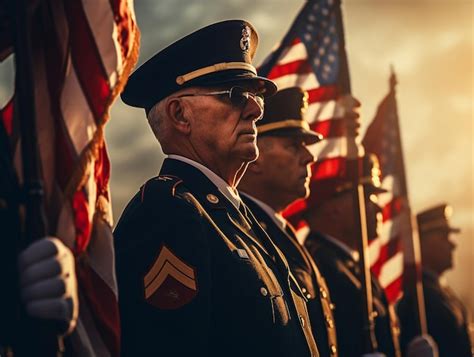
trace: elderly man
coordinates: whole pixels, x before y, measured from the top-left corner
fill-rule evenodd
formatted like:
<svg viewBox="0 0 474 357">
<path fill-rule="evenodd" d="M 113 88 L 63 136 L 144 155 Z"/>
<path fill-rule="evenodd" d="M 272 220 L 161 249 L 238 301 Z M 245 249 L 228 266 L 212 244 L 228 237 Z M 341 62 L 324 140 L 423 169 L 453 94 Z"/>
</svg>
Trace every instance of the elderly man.
<svg viewBox="0 0 474 357">
<path fill-rule="evenodd" d="M 364 354 L 364 346 L 365 336 L 362 307 L 361 275 L 359 267 L 358 238 L 353 218 L 352 185 L 349 177 L 338 177 L 340 178 L 323 181 L 314 187 L 308 210 L 305 217 L 310 227 L 310 233 L 306 239 L 305 244 L 318 265 L 327 282 L 333 300 L 335 304 L 335 319 L 337 328 L 337 335 L 340 355 L 358 357 Z M 375 324 L 375 330 L 379 351 L 390 357 L 400 355 L 399 346 L 397 320 L 392 306 L 388 304 L 383 291 L 375 279 L 372 279 L 372 292 L 374 300 Z M 377 194 L 386 191 L 380 188 L 378 162 L 375 156 L 364 156 L 364 186 L 366 194 L 367 216 L 367 226 L 369 239 L 377 237 L 378 220 L 381 210 L 377 203 Z"/>
<path fill-rule="evenodd" d="M 294 87 L 281 90 L 266 101 L 264 118 L 257 122 L 258 136 L 259 158 L 250 165 L 239 186 L 244 201 L 274 242 L 286 256 L 292 270 L 308 300 L 307 304 L 314 336 L 321 356 L 337 356 L 337 347 L 336 334 L 328 290 L 318 268 L 306 249 L 298 243 L 293 227 L 282 217 L 281 212 L 291 203 L 297 199 L 306 198 L 309 192 L 310 165 L 313 161 L 313 157 L 306 147 L 322 139 L 320 135 L 310 129 L 303 116 L 307 106 L 307 93 L 300 88 Z"/>
<path fill-rule="evenodd" d="M 440 357 L 454 356 L 465 357 L 472 356 L 474 351 L 469 330 L 470 320 L 469 313 L 461 301 L 450 288 L 442 285 L 439 280 L 442 274 L 453 267 L 453 253 L 456 246 L 452 233 L 460 233 L 459 229 L 451 226 L 449 220 L 452 210 L 447 204 L 441 204 L 419 213 L 417 217 L 421 248 L 423 271 L 423 286 L 428 328 L 428 332 L 437 343 Z M 413 296 L 408 295 L 403 297 L 397 308 L 401 325 L 401 342 L 404 347 L 415 334 L 414 305 Z"/>
<path fill-rule="evenodd" d="M 148 181 L 131 201 L 122 215 L 115 232 L 116 263 L 122 331 L 122 355 L 139 356 L 153 354 L 171 356 L 318 356 L 305 305 L 305 299 L 282 254 L 241 203 L 236 187 L 248 164 L 258 157 L 255 122 L 263 115 L 263 96 L 274 94 L 276 87 L 271 81 L 257 76 L 251 62 L 256 50 L 258 38 L 251 24 L 240 19 L 214 24 L 193 33 L 171 45 L 150 59 L 132 75 L 122 96 L 125 103 L 145 109 L 152 129 L 167 157 L 158 176 Z"/>
</svg>

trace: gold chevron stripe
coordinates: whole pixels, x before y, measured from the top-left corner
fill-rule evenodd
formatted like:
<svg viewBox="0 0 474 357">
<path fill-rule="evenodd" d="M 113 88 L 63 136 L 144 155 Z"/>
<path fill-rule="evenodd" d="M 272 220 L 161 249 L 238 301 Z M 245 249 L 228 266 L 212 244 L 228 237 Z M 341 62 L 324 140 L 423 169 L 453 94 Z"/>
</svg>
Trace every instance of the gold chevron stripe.
<svg viewBox="0 0 474 357">
<path fill-rule="evenodd" d="M 160 252 L 158 257 L 152 267 L 146 275 L 145 274 L 144 280 L 145 286 L 149 285 L 159 273 L 161 269 L 164 265 L 166 261 L 168 261 L 175 266 L 177 270 L 186 275 L 193 280 L 195 276 L 194 270 L 175 255 L 165 246 L 163 246 Z"/>
<path fill-rule="evenodd" d="M 196 282 L 192 279 L 185 275 L 174 267 L 173 265 L 166 261 L 163 268 L 153 281 L 152 281 L 150 285 L 145 288 L 145 298 L 149 297 L 160 287 L 168 276 L 172 277 L 185 286 L 192 290 L 197 290 Z"/>
</svg>

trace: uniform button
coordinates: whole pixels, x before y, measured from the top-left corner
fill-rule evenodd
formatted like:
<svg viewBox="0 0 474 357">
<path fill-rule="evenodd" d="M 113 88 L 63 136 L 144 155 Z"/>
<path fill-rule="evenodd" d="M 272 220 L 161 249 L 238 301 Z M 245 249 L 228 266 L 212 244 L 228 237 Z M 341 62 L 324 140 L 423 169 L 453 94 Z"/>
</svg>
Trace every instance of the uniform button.
<svg viewBox="0 0 474 357">
<path fill-rule="evenodd" d="M 331 310 L 335 310 L 336 307 L 334 303 L 330 303 L 329 306 Z"/>
<path fill-rule="evenodd" d="M 307 299 L 311 299 L 311 294 L 308 293 L 306 296 Z"/>
<path fill-rule="evenodd" d="M 329 328 L 333 328 L 334 326 L 334 324 L 332 318 L 326 315 L 325 318 L 326 323 Z"/>
<path fill-rule="evenodd" d="M 330 345 L 330 350 L 332 355 L 336 354 L 337 350 L 336 346 L 333 344 Z"/>
<path fill-rule="evenodd" d="M 215 204 L 217 204 L 219 201 L 218 197 L 212 194 L 208 194 L 206 197 L 209 202 Z"/>
<path fill-rule="evenodd" d="M 302 287 L 302 289 L 301 289 L 303 293 L 306 293 L 307 292 L 306 288 Z"/>
<path fill-rule="evenodd" d="M 267 296 L 268 294 L 268 292 L 266 288 L 265 287 L 261 287 L 260 290 L 260 291 L 263 296 Z"/>
<path fill-rule="evenodd" d="M 301 325 L 304 329 L 305 325 L 305 320 L 303 316 L 301 315 L 299 315 Z"/>
<path fill-rule="evenodd" d="M 325 289 L 321 287 L 320 289 L 320 293 L 322 298 L 325 299 L 327 298 L 327 293 Z"/>
</svg>

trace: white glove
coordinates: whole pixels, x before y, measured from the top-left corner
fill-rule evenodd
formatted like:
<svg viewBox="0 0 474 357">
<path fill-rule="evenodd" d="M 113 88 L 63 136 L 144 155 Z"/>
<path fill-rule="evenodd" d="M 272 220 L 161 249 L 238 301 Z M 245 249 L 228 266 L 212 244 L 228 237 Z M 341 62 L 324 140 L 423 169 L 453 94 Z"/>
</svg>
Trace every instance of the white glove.
<svg viewBox="0 0 474 357">
<path fill-rule="evenodd" d="M 407 350 L 407 357 L 438 357 L 438 350 L 436 342 L 432 338 L 431 336 L 427 335 L 416 336 L 408 345 Z"/>
<path fill-rule="evenodd" d="M 364 354 L 360 357 L 386 357 L 386 355 L 382 353 L 378 352 L 375 352 L 373 353 Z"/>
<path fill-rule="evenodd" d="M 34 242 L 19 255 L 18 263 L 20 282 L 20 294 L 27 311 L 32 317 L 51 320 L 56 320 L 59 324 L 60 333 L 70 333 L 75 327 L 77 322 L 79 306 L 74 257 L 70 249 L 63 244 L 59 239 L 52 237 L 47 237 Z"/>
</svg>

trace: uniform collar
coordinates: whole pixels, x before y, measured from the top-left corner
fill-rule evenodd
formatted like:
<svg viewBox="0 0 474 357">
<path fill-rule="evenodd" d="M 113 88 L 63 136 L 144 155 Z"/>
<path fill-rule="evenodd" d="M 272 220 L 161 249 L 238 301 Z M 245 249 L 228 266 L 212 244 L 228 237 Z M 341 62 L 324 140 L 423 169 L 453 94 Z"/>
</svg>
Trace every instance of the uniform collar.
<svg viewBox="0 0 474 357">
<path fill-rule="evenodd" d="M 322 234 L 321 236 L 326 240 L 339 248 L 345 253 L 349 255 L 354 261 L 358 262 L 359 260 L 359 254 L 356 250 L 352 249 L 347 245 L 341 241 L 336 238 L 326 234 Z"/>
<path fill-rule="evenodd" d="M 284 231 L 285 231 L 286 227 L 288 223 L 284 217 L 267 204 L 248 194 L 244 192 L 241 192 L 243 196 L 247 197 L 248 199 L 252 201 L 262 209 L 272 220 L 277 226 L 278 227 Z"/>
<path fill-rule="evenodd" d="M 241 200 L 237 190 L 233 188 L 219 176 L 211 170 L 205 166 L 191 159 L 179 155 L 171 154 L 167 158 L 180 161 L 190 165 L 196 168 L 204 174 L 218 189 L 238 210 Z"/>
</svg>

